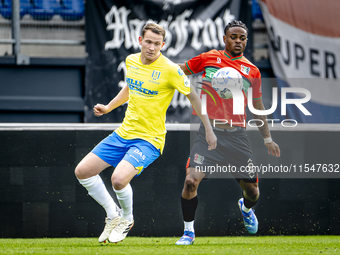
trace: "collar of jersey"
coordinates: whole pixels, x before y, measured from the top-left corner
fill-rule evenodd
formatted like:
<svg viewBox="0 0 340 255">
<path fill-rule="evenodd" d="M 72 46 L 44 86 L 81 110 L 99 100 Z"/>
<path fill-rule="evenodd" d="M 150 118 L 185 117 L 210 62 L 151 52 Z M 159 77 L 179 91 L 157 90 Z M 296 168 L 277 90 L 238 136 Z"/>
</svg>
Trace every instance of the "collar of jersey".
<svg viewBox="0 0 340 255">
<path fill-rule="evenodd" d="M 233 61 L 234 60 L 241 59 L 243 57 L 243 53 L 240 54 L 240 55 L 233 57 L 229 55 L 226 51 L 223 51 L 224 55 Z"/>
<path fill-rule="evenodd" d="M 155 63 L 161 58 L 162 54 L 161 51 L 159 57 L 152 63 L 145 66 L 148 66 L 153 65 Z M 139 63 L 143 65 L 146 65 L 142 63 L 141 58 L 141 51 L 139 54 Z"/>
</svg>

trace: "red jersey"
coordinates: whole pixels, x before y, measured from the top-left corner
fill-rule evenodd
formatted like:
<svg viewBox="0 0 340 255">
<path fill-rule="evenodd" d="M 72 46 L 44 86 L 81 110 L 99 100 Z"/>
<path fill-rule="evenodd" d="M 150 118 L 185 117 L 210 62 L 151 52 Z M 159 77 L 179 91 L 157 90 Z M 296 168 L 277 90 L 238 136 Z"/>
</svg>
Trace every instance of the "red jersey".
<svg viewBox="0 0 340 255">
<path fill-rule="evenodd" d="M 227 123 L 232 125 L 245 127 L 246 121 L 246 113 L 245 109 L 247 105 L 248 88 L 252 86 L 253 94 L 253 101 L 257 101 L 262 99 L 261 80 L 261 75 L 257 67 L 244 57 L 243 54 L 233 57 L 223 50 L 213 50 L 201 54 L 185 62 L 186 69 L 193 74 L 204 71 L 202 76 L 204 85 L 211 86 L 211 80 L 215 72 L 219 69 L 225 67 L 231 67 L 239 71 L 243 78 L 243 89 L 242 89 L 244 96 L 244 115 L 233 115 L 233 98 L 227 99 L 221 99 L 222 104 L 217 105 L 209 95 L 206 96 L 207 100 L 207 111 L 210 119 L 220 119 L 227 120 Z M 201 96 L 208 93 L 202 90 Z M 194 109 L 193 114 L 197 115 Z"/>
</svg>

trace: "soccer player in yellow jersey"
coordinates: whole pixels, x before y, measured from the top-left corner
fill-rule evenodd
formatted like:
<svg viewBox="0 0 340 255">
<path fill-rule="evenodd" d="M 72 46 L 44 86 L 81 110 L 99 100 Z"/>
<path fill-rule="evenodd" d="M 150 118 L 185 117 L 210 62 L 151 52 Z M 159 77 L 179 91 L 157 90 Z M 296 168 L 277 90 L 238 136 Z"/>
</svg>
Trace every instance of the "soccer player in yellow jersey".
<svg viewBox="0 0 340 255">
<path fill-rule="evenodd" d="M 115 242 L 122 241 L 134 224 L 133 215 L 133 193 L 130 183 L 133 177 L 138 175 L 162 153 L 166 135 L 165 122 L 166 111 L 172 99 L 175 89 L 187 96 L 205 126 L 208 149 L 212 150 L 216 148 L 217 140 L 209 121 L 207 115 L 201 115 L 201 102 L 195 90 L 191 89 L 190 82 L 179 66 L 162 55 L 160 51 L 164 45 L 165 31 L 161 26 L 153 23 L 144 25 L 141 35 L 138 40 L 141 47 L 141 52 L 129 55 L 126 59 L 127 74 L 126 79 L 127 86 L 122 89 L 107 105 L 99 104 L 94 106 L 94 113 L 97 117 L 108 113 L 129 100 L 128 106 L 125 117 L 121 126 L 96 146 L 78 165 L 75 170 L 75 174 L 79 181 L 87 190 L 90 195 L 105 209 L 107 216 L 104 230 L 99 238 L 99 242 Z M 98 173 L 110 166 L 116 167 L 111 178 L 114 191 L 121 206 L 121 212 L 108 192 Z"/>
</svg>

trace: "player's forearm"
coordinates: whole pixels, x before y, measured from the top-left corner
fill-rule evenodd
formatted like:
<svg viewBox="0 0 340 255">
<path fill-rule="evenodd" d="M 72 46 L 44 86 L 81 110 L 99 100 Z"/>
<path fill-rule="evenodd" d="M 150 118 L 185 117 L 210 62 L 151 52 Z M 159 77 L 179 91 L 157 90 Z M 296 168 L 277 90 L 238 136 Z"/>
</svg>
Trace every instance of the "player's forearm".
<svg viewBox="0 0 340 255">
<path fill-rule="evenodd" d="M 253 114 L 253 115 L 256 120 L 255 122 L 263 138 L 267 138 L 272 136 L 271 135 L 268 125 L 267 120 L 266 121 L 267 117 L 266 115 L 259 115 Z M 254 108 L 258 110 L 265 110 L 264 106 L 262 102 L 263 101 L 258 101 L 254 102 Z"/>
<path fill-rule="evenodd" d="M 256 120 L 255 122 L 258 127 L 259 130 L 263 138 L 267 138 L 272 136 L 271 135 L 266 118 L 265 116 L 257 115 L 253 115 L 255 119 L 258 119 L 258 121 Z"/>
<path fill-rule="evenodd" d="M 108 110 L 111 111 L 128 101 L 129 97 L 129 91 L 127 86 L 125 86 L 117 95 L 117 96 L 112 99 L 107 106 Z"/>
<path fill-rule="evenodd" d="M 212 129 L 208 115 L 202 115 L 201 112 L 201 101 L 199 97 L 195 91 L 193 87 L 191 90 L 192 92 L 187 96 L 191 103 L 195 111 L 201 120 L 205 127 L 205 130 L 211 130 L 212 132 Z"/>
<path fill-rule="evenodd" d="M 193 73 L 190 73 L 187 69 L 185 65 L 185 63 L 182 63 L 178 64 L 182 70 L 186 75 L 190 75 Z"/>
</svg>

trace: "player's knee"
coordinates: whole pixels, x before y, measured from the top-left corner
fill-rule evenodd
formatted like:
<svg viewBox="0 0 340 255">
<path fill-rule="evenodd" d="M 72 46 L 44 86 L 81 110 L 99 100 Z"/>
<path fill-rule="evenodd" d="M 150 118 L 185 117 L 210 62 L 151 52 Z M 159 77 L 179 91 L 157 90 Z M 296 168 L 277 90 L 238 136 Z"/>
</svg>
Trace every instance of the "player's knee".
<svg viewBox="0 0 340 255">
<path fill-rule="evenodd" d="M 187 176 L 185 180 L 185 188 L 187 191 L 192 192 L 196 190 L 197 190 L 197 189 L 199 182 L 194 178 L 189 177 Z"/>
<path fill-rule="evenodd" d="M 112 185 L 115 190 L 119 190 L 125 187 L 126 185 L 123 179 L 118 175 L 113 174 L 111 177 L 111 179 Z"/>
<path fill-rule="evenodd" d="M 79 179 L 84 179 L 88 177 L 85 174 L 85 172 L 86 172 L 83 166 L 79 164 L 78 164 L 76 168 L 75 169 L 75 176 Z"/>
<path fill-rule="evenodd" d="M 247 197 L 249 200 L 254 202 L 258 200 L 260 192 L 259 194 L 259 188 L 255 186 L 251 186 L 249 187 L 245 190 Z"/>
</svg>

